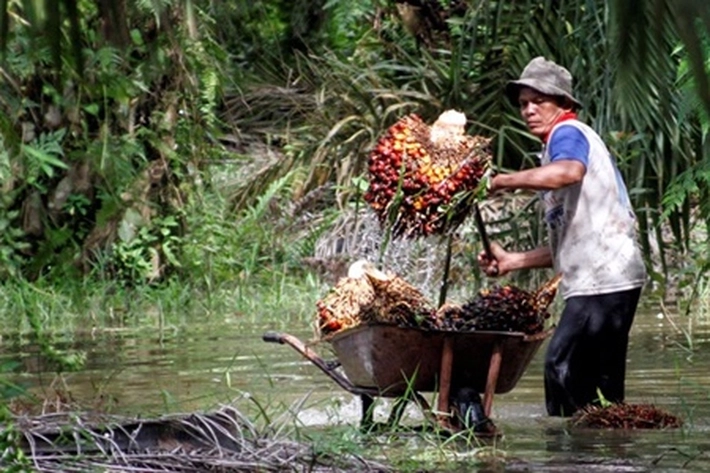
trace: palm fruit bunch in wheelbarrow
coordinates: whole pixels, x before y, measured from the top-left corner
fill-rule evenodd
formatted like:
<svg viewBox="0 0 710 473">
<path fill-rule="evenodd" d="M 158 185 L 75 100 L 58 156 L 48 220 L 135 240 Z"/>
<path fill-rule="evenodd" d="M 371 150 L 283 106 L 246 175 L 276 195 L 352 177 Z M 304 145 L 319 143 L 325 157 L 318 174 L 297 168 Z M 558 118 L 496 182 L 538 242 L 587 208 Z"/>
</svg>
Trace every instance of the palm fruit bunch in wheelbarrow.
<svg viewBox="0 0 710 473">
<path fill-rule="evenodd" d="M 469 136 L 464 134 L 466 119 L 464 114 L 451 110 L 442 113 L 430 128 L 417 114 L 411 114 L 402 118 L 390 127 L 378 141 L 369 155 L 369 186 L 364 198 L 375 212 L 382 226 L 391 224 L 392 236 L 411 238 L 445 233 L 461 224 L 470 212 L 475 195 L 491 161 L 490 139 L 480 136 Z"/>
<path fill-rule="evenodd" d="M 341 278 L 335 286 L 321 299 L 316 303 L 317 313 L 316 332 L 322 339 L 340 331 L 365 323 L 382 323 L 403 326 L 419 326 L 422 320 L 434 318 L 436 311 L 421 292 L 397 275 L 382 272 L 365 260 L 360 260 L 350 266 L 347 277 Z"/>
<path fill-rule="evenodd" d="M 366 323 L 379 323 L 426 330 L 466 332 L 475 331 L 498 331 L 534 334 L 544 330 L 546 321 L 550 316 L 548 309 L 556 293 L 562 275 L 555 276 L 535 291 L 527 291 L 516 286 L 509 285 L 483 289 L 471 300 L 462 305 L 448 303 L 436 310 L 422 293 L 399 276 L 377 270 L 371 263 L 362 260 L 351 265 L 347 277 L 341 279 L 317 304 L 317 315 L 316 332 L 323 340 L 340 331 Z"/>
<path fill-rule="evenodd" d="M 528 291 L 514 285 L 498 285 L 480 290 L 476 296 L 461 306 L 442 306 L 437 320 L 440 330 L 465 331 L 493 331 L 522 332 L 528 334 L 540 333 L 545 327 L 545 321 L 551 317 L 548 309 L 556 294 L 562 275 L 558 274 L 535 291 Z"/>
</svg>

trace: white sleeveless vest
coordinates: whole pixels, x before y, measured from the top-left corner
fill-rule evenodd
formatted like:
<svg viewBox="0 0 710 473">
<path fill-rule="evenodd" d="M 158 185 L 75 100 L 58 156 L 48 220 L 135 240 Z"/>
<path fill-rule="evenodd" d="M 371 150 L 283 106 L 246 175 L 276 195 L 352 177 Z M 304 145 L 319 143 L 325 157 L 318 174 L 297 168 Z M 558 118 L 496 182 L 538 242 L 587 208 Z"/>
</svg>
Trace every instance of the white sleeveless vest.
<svg viewBox="0 0 710 473">
<path fill-rule="evenodd" d="M 646 271 L 636 237 L 636 218 L 631 207 L 626 187 L 611 154 L 597 133 L 589 126 L 576 120 L 567 120 L 555 126 L 552 131 L 551 141 L 557 127 L 573 125 L 587 137 L 590 147 L 586 174 L 580 183 L 560 189 L 541 193 L 549 235 L 555 272 L 562 272 L 561 295 L 566 299 L 573 296 L 602 294 L 626 290 L 643 286 L 646 279 Z M 548 149 L 544 146 L 541 158 L 541 165 L 549 164 L 550 160 Z"/>
</svg>

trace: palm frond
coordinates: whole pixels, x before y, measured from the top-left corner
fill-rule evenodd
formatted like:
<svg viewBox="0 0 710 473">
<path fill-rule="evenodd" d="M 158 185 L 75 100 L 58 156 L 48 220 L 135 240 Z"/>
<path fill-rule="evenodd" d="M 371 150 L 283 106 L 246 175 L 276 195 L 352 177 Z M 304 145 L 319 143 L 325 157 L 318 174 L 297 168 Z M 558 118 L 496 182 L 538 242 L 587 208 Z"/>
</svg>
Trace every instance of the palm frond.
<svg viewBox="0 0 710 473">
<path fill-rule="evenodd" d="M 672 36 L 676 41 L 683 44 L 689 58 L 693 75 L 696 82 L 696 91 L 706 109 L 710 114 L 710 75 L 705 64 L 706 55 L 702 47 L 703 38 L 707 38 L 710 31 L 710 3 L 703 0 L 641 0 L 634 2 L 616 0 L 611 3 L 611 21 L 613 26 L 615 43 L 619 56 L 619 63 L 624 65 L 620 70 L 620 80 L 627 83 L 644 83 L 638 79 L 648 72 L 652 72 L 662 56 L 661 51 L 668 51 L 663 43 L 669 38 L 668 33 L 671 29 L 676 30 Z M 663 48 L 659 52 L 658 45 Z"/>
</svg>

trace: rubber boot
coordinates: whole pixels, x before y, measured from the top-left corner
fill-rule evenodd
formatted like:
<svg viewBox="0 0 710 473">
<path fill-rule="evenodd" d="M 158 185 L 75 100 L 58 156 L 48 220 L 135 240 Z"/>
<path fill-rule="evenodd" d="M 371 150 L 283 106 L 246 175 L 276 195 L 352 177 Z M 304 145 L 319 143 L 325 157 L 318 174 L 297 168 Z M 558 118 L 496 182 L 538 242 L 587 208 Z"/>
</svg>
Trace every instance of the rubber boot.
<svg viewBox="0 0 710 473">
<path fill-rule="evenodd" d="M 496 428 L 491 419 L 486 416 L 479 393 L 475 390 L 471 388 L 458 388 L 455 392 L 453 397 L 450 401 L 450 404 L 453 408 L 460 427 L 466 430 L 471 430 L 477 434 L 490 435 L 495 433 Z"/>
</svg>

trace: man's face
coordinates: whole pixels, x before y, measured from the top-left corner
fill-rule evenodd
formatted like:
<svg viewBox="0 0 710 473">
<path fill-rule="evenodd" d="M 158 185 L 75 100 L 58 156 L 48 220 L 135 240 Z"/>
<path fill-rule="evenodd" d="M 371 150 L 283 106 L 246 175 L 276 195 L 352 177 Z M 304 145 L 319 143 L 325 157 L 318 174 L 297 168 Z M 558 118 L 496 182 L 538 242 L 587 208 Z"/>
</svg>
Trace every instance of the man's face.
<svg viewBox="0 0 710 473">
<path fill-rule="evenodd" d="M 542 138 L 550 132 L 556 121 L 561 115 L 569 110 L 560 106 L 554 96 L 543 94 L 531 88 L 524 87 L 519 90 L 519 104 L 521 114 L 532 134 L 540 138 Z"/>
</svg>

